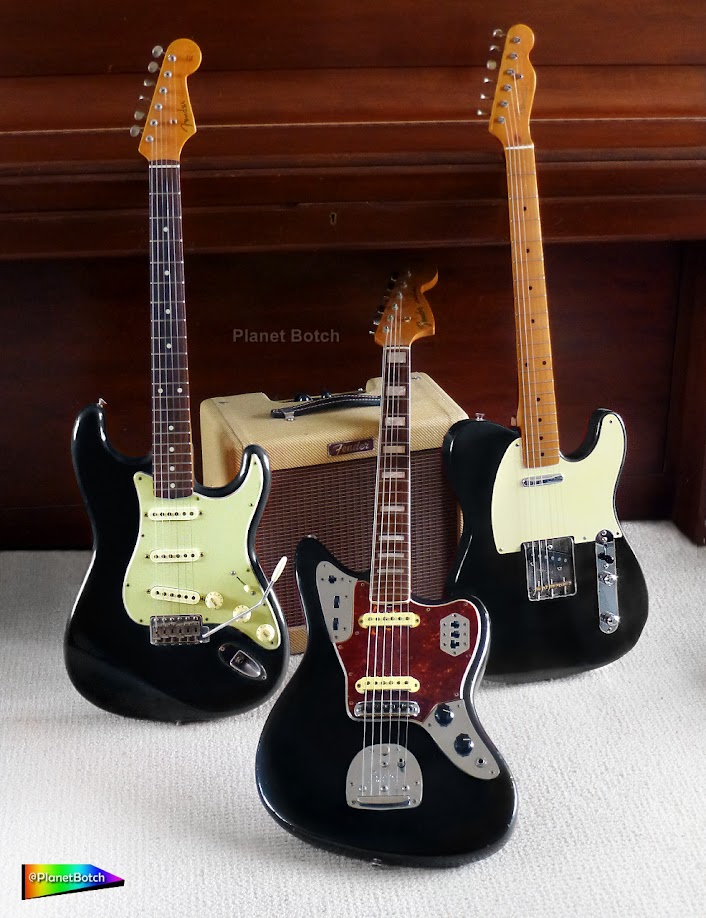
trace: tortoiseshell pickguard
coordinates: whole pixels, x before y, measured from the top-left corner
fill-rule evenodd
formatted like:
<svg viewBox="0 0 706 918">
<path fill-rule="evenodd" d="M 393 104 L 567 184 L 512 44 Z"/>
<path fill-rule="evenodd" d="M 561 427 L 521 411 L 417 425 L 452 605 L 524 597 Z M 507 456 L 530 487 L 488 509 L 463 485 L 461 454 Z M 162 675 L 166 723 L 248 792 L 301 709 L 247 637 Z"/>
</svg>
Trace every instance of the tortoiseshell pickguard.
<svg viewBox="0 0 706 918">
<path fill-rule="evenodd" d="M 350 637 L 334 644 L 346 675 L 347 699 L 351 717 L 356 703 L 365 699 L 365 695 L 357 691 L 355 682 L 366 676 L 404 675 L 419 680 L 420 688 L 415 692 L 385 689 L 376 691 L 376 698 L 393 701 L 404 700 L 417 701 L 421 711 L 414 719 L 423 722 L 437 704 L 460 699 L 464 676 L 478 649 L 480 633 L 480 613 L 472 602 L 461 599 L 441 605 L 424 605 L 412 601 L 393 607 L 371 606 L 368 582 L 357 580 L 354 597 L 353 633 Z M 452 614 L 462 616 L 469 621 L 469 648 L 455 656 L 442 650 L 440 644 L 441 620 Z M 363 628 L 358 621 L 366 612 L 415 611 L 420 616 L 420 624 L 415 628 L 382 626 Z M 377 637 L 377 658 L 375 651 Z M 369 690 L 368 699 L 373 696 Z"/>
</svg>

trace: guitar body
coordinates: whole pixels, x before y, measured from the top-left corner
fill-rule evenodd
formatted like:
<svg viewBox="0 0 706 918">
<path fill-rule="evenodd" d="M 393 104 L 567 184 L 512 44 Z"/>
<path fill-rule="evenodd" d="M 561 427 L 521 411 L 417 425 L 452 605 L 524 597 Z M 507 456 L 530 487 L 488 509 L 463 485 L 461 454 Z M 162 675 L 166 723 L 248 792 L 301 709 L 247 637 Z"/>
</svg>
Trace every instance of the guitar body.
<svg viewBox="0 0 706 918">
<path fill-rule="evenodd" d="M 361 616 L 370 611 L 368 579 L 346 569 L 314 538 L 302 540 L 295 556 L 297 578 L 308 626 L 308 641 L 305 656 L 273 709 L 262 732 L 257 755 L 257 786 L 266 808 L 285 829 L 314 845 L 379 863 L 426 866 L 452 866 L 490 854 L 506 841 L 514 824 L 516 805 L 514 782 L 508 768 L 479 723 L 473 707 L 473 690 L 482 676 L 488 643 L 488 622 L 484 607 L 475 601 L 434 604 L 414 599 L 408 613 L 419 616 L 419 626 L 409 628 L 409 674 L 419 680 L 419 688 L 406 694 L 419 708 L 418 715 L 407 718 L 394 711 L 365 719 L 354 716 L 355 705 L 378 705 L 393 692 L 364 693 L 355 683 L 366 675 L 367 628 L 360 627 Z M 461 634 L 461 647 L 449 653 L 448 634 Z M 391 652 L 381 642 L 379 660 Z M 399 629 L 375 628 L 388 633 Z"/>
<path fill-rule="evenodd" d="M 97 706 L 118 714 L 161 721 L 179 722 L 207 720 L 248 710 L 262 702 L 277 688 L 284 674 L 288 656 L 285 622 L 273 597 L 239 627 L 228 626 L 206 642 L 186 645 L 155 645 L 150 642 L 149 614 L 166 615 L 193 611 L 190 606 L 151 599 L 141 585 L 139 592 L 147 604 L 144 623 L 137 621 L 143 607 L 128 613 L 126 598 L 142 577 L 157 585 L 183 579 L 183 565 L 152 562 L 148 555 L 177 541 L 182 549 L 197 547 L 204 556 L 193 564 L 188 587 L 201 595 L 216 590 L 226 598 L 221 608 L 212 612 L 201 602 L 193 608 L 209 627 L 232 616 L 235 602 L 250 606 L 261 596 L 266 580 L 254 554 L 254 536 L 269 490 L 269 470 L 266 455 L 259 447 L 247 447 L 239 476 L 223 489 L 207 489 L 197 485 L 193 498 L 183 504 L 204 506 L 203 517 L 192 523 L 192 541 L 173 534 L 186 523 L 154 522 L 144 515 L 150 511 L 138 498 L 138 480 L 150 482 L 151 458 L 126 458 L 112 448 L 106 435 L 103 409 L 92 404 L 79 415 L 73 431 L 72 452 L 77 479 L 91 520 L 94 538 L 94 556 L 68 623 L 65 638 L 65 660 L 70 679 L 81 694 Z M 233 668 L 230 662 L 239 650 L 255 663 L 246 674 Z M 262 622 L 270 623 L 274 634 L 269 641 L 258 641 L 254 628 Z M 223 571 L 223 561 L 212 562 L 225 541 L 230 569 Z M 161 544 L 153 544 L 152 532 L 164 532 Z M 171 509 L 180 507 L 181 501 L 160 502 Z M 209 513 L 210 505 L 218 506 L 218 514 Z"/>
<path fill-rule="evenodd" d="M 447 434 L 443 447 L 446 470 L 463 512 L 463 531 L 446 587 L 448 597 L 480 595 L 487 604 L 492 622 L 492 641 L 486 675 L 508 681 L 527 681 L 564 676 L 601 666 L 619 658 L 635 645 L 647 619 L 648 601 L 645 579 L 635 556 L 620 528 L 613 503 L 625 452 L 624 426 L 618 415 L 603 409 L 593 412 L 584 444 L 570 456 L 561 456 L 558 466 L 538 470 L 550 477 L 555 474 L 564 480 L 537 487 L 523 487 L 522 478 L 538 471 L 522 469 L 519 432 L 485 421 L 460 421 Z M 540 600 L 529 599 L 527 564 L 522 542 L 551 537 L 573 537 L 575 594 Z M 611 634 L 600 628 L 597 580 L 605 565 L 597 560 L 596 535 L 604 529 L 614 534 L 614 556 L 619 624 Z"/>
</svg>

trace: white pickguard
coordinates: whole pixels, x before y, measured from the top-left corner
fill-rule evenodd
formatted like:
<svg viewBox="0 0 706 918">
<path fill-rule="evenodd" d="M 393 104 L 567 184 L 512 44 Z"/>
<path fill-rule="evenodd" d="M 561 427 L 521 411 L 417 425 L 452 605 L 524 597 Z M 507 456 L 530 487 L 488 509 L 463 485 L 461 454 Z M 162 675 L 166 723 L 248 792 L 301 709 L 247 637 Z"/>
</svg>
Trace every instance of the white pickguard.
<svg viewBox="0 0 706 918">
<path fill-rule="evenodd" d="M 554 537 L 573 537 L 575 543 L 593 542 L 601 529 L 609 529 L 616 539 L 622 535 L 614 504 L 614 492 L 624 457 L 626 445 L 624 426 L 618 415 L 608 414 L 602 420 L 596 445 L 592 452 L 580 461 L 571 461 L 562 456 L 558 464 L 531 470 L 522 465 L 521 439 L 515 440 L 508 448 L 499 466 L 493 489 L 491 510 L 492 526 L 496 549 L 500 553 L 520 552 L 523 543 Z M 560 474 L 564 480 L 553 484 L 525 487 L 521 480 L 534 476 L 546 477 Z"/>
</svg>

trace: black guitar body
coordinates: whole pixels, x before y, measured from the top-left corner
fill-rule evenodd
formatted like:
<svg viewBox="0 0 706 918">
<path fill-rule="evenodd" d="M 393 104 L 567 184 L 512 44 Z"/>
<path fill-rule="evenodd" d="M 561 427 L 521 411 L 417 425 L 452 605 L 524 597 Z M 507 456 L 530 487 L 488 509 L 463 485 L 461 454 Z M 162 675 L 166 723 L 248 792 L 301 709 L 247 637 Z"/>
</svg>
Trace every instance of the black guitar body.
<svg viewBox="0 0 706 918">
<path fill-rule="evenodd" d="M 421 803 L 414 808 L 371 810 L 353 808 L 346 800 L 348 767 L 363 745 L 364 724 L 349 717 L 343 671 L 327 628 L 317 587 L 317 565 L 326 560 L 357 581 L 369 579 L 345 569 L 319 542 L 310 537 L 301 541 L 296 554 L 296 575 L 308 625 L 308 645 L 303 659 L 274 706 L 262 732 L 256 762 L 258 788 L 265 807 L 280 825 L 296 836 L 316 846 L 377 863 L 445 868 L 483 857 L 498 849 L 508 838 L 515 820 L 516 798 L 513 778 L 479 723 L 472 705 L 472 692 L 482 673 L 488 638 L 488 619 L 482 607 L 480 640 L 463 693 L 473 731 L 491 751 L 499 768 L 498 776 L 488 781 L 464 773 L 443 753 L 429 733 L 419 723 L 409 725 L 405 744 L 421 765 L 424 787 Z M 366 731 L 370 742 L 371 725 Z"/>
<path fill-rule="evenodd" d="M 133 621 L 125 610 L 122 597 L 122 583 L 132 555 L 139 530 L 138 501 L 132 476 L 138 471 L 151 473 L 151 457 L 129 458 L 114 451 L 106 437 L 104 411 L 93 404 L 79 414 L 73 431 L 72 454 L 77 478 L 90 517 L 94 538 L 94 557 L 66 628 L 64 649 L 67 671 L 76 689 L 93 704 L 116 714 L 167 722 L 203 721 L 246 711 L 261 703 L 274 691 L 282 679 L 288 659 L 287 633 L 283 617 L 271 593 L 270 599 L 280 625 L 282 640 L 278 649 L 265 650 L 236 628 L 228 627 L 206 643 L 186 646 L 157 646 L 150 644 L 148 628 Z M 269 468 L 267 457 L 259 447 L 246 448 L 239 477 L 222 489 L 208 489 L 197 485 L 196 493 L 219 497 L 233 492 L 243 479 L 253 455 L 258 455 L 266 472 Z M 240 648 L 261 665 L 266 677 L 254 680 L 235 671 L 228 663 Z M 248 550 L 256 577 L 264 588 L 266 579 L 254 555 L 254 535 L 267 497 L 269 475 L 248 538 Z"/>
<path fill-rule="evenodd" d="M 520 436 L 518 432 L 487 421 L 464 420 L 456 423 L 447 433 L 443 448 L 446 470 L 463 512 L 463 532 L 446 586 L 446 595 L 451 598 L 478 594 L 487 605 L 492 622 L 492 641 L 486 673 L 488 678 L 511 682 L 539 680 L 565 676 L 599 667 L 618 659 L 635 645 L 645 624 L 648 611 L 647 587 L 639 564 L 625 537 L 615 539 L 615 546 L 620 624 L 611 635 L 599 628 L 595 542 L 575 544 L 576 595 L 533 602 L 528 597 L 524 553 L 501 554 L 496 551 L 491 522 L 491 501 L 498 467 L 510 444 Z M 584 444 L 566 459 L 579 462 L 592 452 L 600 435 L 601 423 L 612 413 L 601 408 L 592 414 Z"/>
</svg>

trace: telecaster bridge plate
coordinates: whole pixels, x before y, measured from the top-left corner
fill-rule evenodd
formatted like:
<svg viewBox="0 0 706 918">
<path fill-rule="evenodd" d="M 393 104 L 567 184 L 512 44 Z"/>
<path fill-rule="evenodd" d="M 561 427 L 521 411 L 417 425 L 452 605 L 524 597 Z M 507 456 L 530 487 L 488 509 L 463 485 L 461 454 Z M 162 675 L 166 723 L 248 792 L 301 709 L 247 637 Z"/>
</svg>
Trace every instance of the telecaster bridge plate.
<svg viewBox="0 0 706 918">
<path fill-rule="evenodd" d="M 201 615 L 176 615 L 174 616 L 151 616 L 150 621 L 150 642 L 155 645 L 171 645 L 198 644 L 209 640 L 203 637 L 204 627 Z"/>
<path fill-rule="evenodd" d="M 599 626 L 602 633 L 611 634 L 618 628 L 620 621 L 617 586 L 618 580 L 616 561 L 615 541 L 613 533 L 608 530 L 600 530 L 595 541 Z"/>
<path fill-rule="evenodd" d="M 574 542 L 572 537 L 556 537 L 522 543 L 525 557 L 528 596 L 531 601 L 538 601 L 573 596 L 576 592 L 576 585 L 574 555 Z"/>
</svg>

